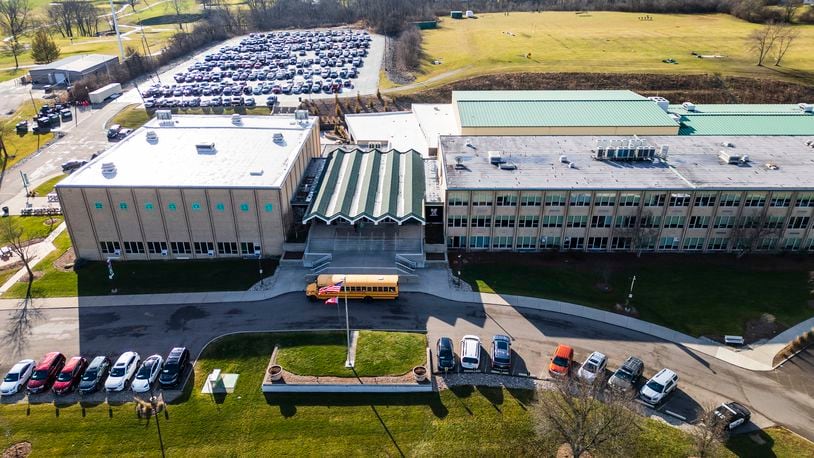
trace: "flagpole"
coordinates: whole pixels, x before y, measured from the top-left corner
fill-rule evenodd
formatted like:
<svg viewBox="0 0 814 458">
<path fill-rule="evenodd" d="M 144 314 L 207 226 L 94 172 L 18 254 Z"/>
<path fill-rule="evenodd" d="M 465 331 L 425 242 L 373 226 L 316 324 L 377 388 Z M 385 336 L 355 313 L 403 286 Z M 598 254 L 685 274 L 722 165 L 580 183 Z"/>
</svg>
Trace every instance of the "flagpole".
<svg viewBox="0 0 814 458">
<path fill-rule="evenodd" d="M 342 286 L 345 293 L 344 301 L 345 303 L 346 322 L 347 344 L 347 353 L 345 365 L 346 368 L 353 368 L 353 364 L 351 361 L 351 339 L 349 327 L 348 299 L 347 296 L 347 287 L 346 276 Z"/>
</svg>

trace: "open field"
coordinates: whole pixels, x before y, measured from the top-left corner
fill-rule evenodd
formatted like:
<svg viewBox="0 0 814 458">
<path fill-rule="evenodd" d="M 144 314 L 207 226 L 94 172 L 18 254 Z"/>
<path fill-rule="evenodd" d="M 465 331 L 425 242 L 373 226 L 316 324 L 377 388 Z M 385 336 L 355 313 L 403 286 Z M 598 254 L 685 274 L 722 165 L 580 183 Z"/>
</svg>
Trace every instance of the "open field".
<svg viewBox="0 0 814 458">
<path fill-rule="evenodd" d="M 814 84 L 814 62 L 809 55 L 814 46 L 814 26 L 797 26 L 801 34 L 786 56 L 781 67 L 757 67 L 744 40 L 750 32 L 761 27 L 724 14 L 702 15 L 651 15 L 652 21 L 638 20 L 642 13 L 592 12 L 585 14 L 567 12 L 513 13 L 507 16 L 501 13 L 480 15 L 477 19 L 455 20 L 443 18 L 438 29 L 423 31 L 426 58 L 418 82 L 432 80 L 431 85 L 481 74 L 525 71 L 544 72 L 586 72 L 712 74 L 777 78 Z M 693 51 L 703 55 L 725 57 L 700 59 L 691 55 Z M 677 60 L 678 64 L 661 63 L 666 57 Z M 435 59 L 441 61 L 440 65 L 431 64 Z"/>
<path fill-rule="evenodd" d="M 809 304 L 814 298 L 810 282 L 810 273 L 814 268 L 814 263 L 806 257 L 750 256 L 740 259 L 726 256 L 648 255 L 638 258 L 632 255 L 570 254 L 526 255 L 514 253 L 510 255 L 465 255 L 462 277 L 478 291 L 550 298 L 612 311 L 616 303 L 624 303 L 633 275 L 636 279 L 632 304 L 637 309 L 639 318 L 696 336 L 720 337 L 725 334 L 744 335 L 748 341 L 771 336 L 778 331 L 811 317 L 814 311 Z M 761 319 L 763 314 L 771 314 L 776 321 Z"/>
</svg>

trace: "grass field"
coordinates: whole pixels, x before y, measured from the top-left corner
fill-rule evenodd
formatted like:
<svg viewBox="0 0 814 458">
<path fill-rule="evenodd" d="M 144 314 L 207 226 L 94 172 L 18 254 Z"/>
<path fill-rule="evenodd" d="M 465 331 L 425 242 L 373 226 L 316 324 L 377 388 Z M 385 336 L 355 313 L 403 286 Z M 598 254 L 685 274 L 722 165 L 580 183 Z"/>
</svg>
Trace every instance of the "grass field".
<svg viewBox="0 0 814 458">
<path fill-rule="evenodd" d="M 55 185 L 67 176 L 64 174 L 60 174 L 44 182 L 36 187 L 34 191 L 37 196 L 45 196 L 54 190 Z"/>
<path fill-rule="evenodd" d="M 12 220 L 23 230 L 23 240 L 41 239 L 47 237 L 51 230 L 57 227 L 64 219 L 60 216 L 13 216 L 5 217 Z"/>
<path fill-rule="evenodd" d="M 513 13 L 507 16 L 501 13 L 480 15 L 477 19 L 455 20 L 443 18 L 438 29 L 423 31 L 423 47 L 426 57 L 418 82 L 433 79 L 432 84 L 487 73 L 530 71 L 546 72 L 707 73 L 742 76 L 782 78 L 799 82 L 814 83 L 814 60 L 809 57 L 814 46 L 814 26 L 796 26 L 801 34 L 784 59 L 782 67 L 757 67 L 744 38 L 759 26 L 723 14 L 703 15 L 672 15 L 652 14 L 653 21 L 639 21 L 640 13 L 592 12 L 585 14 L 571 12 Z M 726 57 L 701 59 L 691 55 L 693 51 L 703 55 Z M 676 65 L 661 63 L 667 57 L 679 61 Z M 441 61 L 440 65 L 431 64 L 435 59 Z M 444 78 L 449 71 L 456 73 Z"/>
<path fill-rule="evenodd" d="M 763 313 L 773 314 L 780 325 L 788 327 L 814 315 L 814 311 L 808 304 L 814 297 L 809 281 L 814 265 L 808 258 L 787 258 L 755 256 L 738 259 L 733 257 L 646 255 L 640 258 L 630 255 L 530 255 L 514 254 L 510 256 L 476 256 L 463 265 L 462 277 L 479 291 L 550 298 L 612 311 L 614 304 L 624 302 L 632 277 L 636 275 L 633 303 L 641 319 L 659 324 L 696 336 L 744 335 L 747 322 L 759 319 Z"/>
<path fill-rule="evenodd" d="M 36 151 L 38 146 L 42 146 L 54 137 L 52 133 L 44 134 L 39 136 L 29 132 L 23 135 L 18 135 L 15 128 L 16 124 L 23 120 L 31 121 L 36 112 L 32 104 L 26 101 L 16 111 L 13 115 L 0 118 L 0 130 L 2 134 L 3 141 L 10 158 L 4 169 L 7 169 Z M 34 99 L 38 110 L 45 102 L 40 99 Z"/>
<path fill-rule="evenodd" d="M 426 339 L 423 334 L 411 333 L 392 333 L 372 331 L 361 331 L 357 343 L 355 371 L 344 367 L 346 356 L 346 333 L 324 333 L 307 335 L 304 339 L 301 335 L 295 339 L 286 339 L 280 342 L 281 346 L 277 356 L 277 361 L 283 368 L 298 375 L 335 376 L 341 377 L 368 376 L 401 375 L 410 371 L 413 367 L 424 364 L 426 359 Z"/>
<path fill-rule="evenodd" d="M 140 127 L 150 119 L 152 118 L 153 114 L 144 109 L 140 104 L 134 104 L 126 107 L 118 113 L 110 120 L 109 124 L 119 124 L 125 127 L 133 129 Z M 266 115 L 270 114 L 269 108 L 265 106 L 258 106 L 251 108 L 244 107 L 192 108 L 172 108 L 171 111 L 175 114 L 231 114 L 236 113 L 250 115 Z M 254 98 L 259 101 L 259 96 Z"/>
</svg>

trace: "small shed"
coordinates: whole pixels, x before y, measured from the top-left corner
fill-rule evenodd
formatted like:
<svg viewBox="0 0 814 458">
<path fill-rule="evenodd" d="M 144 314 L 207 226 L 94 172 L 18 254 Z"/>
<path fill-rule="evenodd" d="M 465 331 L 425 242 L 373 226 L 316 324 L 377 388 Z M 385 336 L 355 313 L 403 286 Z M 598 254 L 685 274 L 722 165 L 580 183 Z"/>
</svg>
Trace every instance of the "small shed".
<svg viewBox="0 0 814 458">
<path fill-rule="evenodd" d="M 108 73 L 110 66 L 118 62 L 118 57 L 114 55 L 92 54 L 81 54 L 64 58 L 50 63 L 37 66 L 30 69 L 29 72 L 32 84 L 37 85 L 69 85 L 89 75 Z"/>
<path fill-rule="evenodd" d="M 463 11 L 457 10 L 452 10 L 450 13 L 450 17 L 453 19 L 463 19 L 464 14 Z"/>
</svg>

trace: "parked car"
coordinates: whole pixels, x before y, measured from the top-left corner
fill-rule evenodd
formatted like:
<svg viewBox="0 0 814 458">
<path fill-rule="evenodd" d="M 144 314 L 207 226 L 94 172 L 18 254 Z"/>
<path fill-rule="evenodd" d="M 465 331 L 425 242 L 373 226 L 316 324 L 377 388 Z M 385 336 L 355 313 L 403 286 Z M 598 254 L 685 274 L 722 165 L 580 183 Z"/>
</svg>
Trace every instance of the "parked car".
<svg viewBox="0 0 814 458">
<path fill-rule="evenodd" d="M 75 356 L 68 360 L 54 382 L 52 389 L 55 394 L 60 395 L 66 394 L 74 390 L 79 382 L 82 374 L 87 366 L 87 360 L 83 357 L 79 356 Z"/>
<path fill-rule="evenodd" d="M 649 380 L 641 389 L 639 395 L 640 399 L 647 403 L 655 406 L 661 404 L 669 394 L 673 392 L 677 386 L 678 380 L 678 375 L 674 372 L 666 368 L 661 370 Z"/>
<path fill-rule="evenodd" d="M 479 337 L 472 335 L 465 335 L 461 341 L 461 348 L 460 352 L 461 358 L 461 367 L 465 370 L 478 370 L 480 367 L 480 347 L 481 343 Z"/>
<path fill-rule="evenodd" d="M 605 371 L 607 364 L 607 358 L 604 354 L 594 351 L 596 352 L 591 353 L 584 363 L 582 364 L 577 373 L 579 377 L 588 382 L 594 382 L 597 378 L 601 378 Z"/>
<path fill-rule="evenodd" d="M 69 174 L 75 171 L 87 163 L 89 161 L 81 160 L 71 160 L 66 162 L 61 165 L 63 173 Z"/>
<path fill-rule="evenodd" d="M 81 379 L 78 386 L 78 390 L 80 394 L 89 394 L 96 391 L 106 376 L 110 366 L 110 360 L 104 356 L 97 356 L 90 362 Z"/>
<path fill-rule="evenodd" d="M 107 138 L 112 140 L 118 138 L 119 135 L 121 130 L 121 126 L 118 124 L 113 124 L 108 128 L 107 133 Z"/>
<path fill-rule="evenodd" d="M 566 376 L 570 375 L 570 372 L 573 360 L 573 349 L 569 346 L 560 344 L 557 347 L 551 359 L 548 369 L 549 373 L 555 377 Z"/>
<path fill-rule="evenodd" d="M 65 356 L 59 352 L 52 352 L 45 355 L 41 361 L 36 366 L 30 378 L 27 383 L 27 391 L 30 393 L 40 393 L 48 390 L 54 382 L 58 374 L 65 363 Z"/>
<path fill-rule="evenodd" d="M 163 363 L 163 359 L 159 354 L 148 356 L 141 365 L 131 386 L 133 392 L 142 393 L 150 391 L 154 382 L 156 381 L 161 371 Z"/>
<path fill-rule="evenodd" d="M 728 432 L 740 426 L 749 422 L 751 417 L 751 413 L 749 409 L 742 405 L 736 402 L 730 402 L 726 403 L 723 403 L 712 412 L 708 421 L 715 425 L 723 422 L 724 427 Z"/>
<path fill-rule="evenodd" d="M 511 348 L 511 341 L 509 337 L 505 335 L 495 335 L 492 339 L 492 345 L 491 364 L 493 370 L 504 371 L 511 371 L 511 366 L 512 351 Z"/>
<path fill-rule="evenodd" d="M 105 389 L 110 392 L 121 391 L 127 388 L 135 375 L 140 362 L 140 357 L 137 352 L 129 351 L 119 356 L 116 362 L 112 367 L 105 383 Z"/>
<path fill-rule="evenodd" d="M 643 372 L 644 364 L 642 360 L 632 356 L 627 358 L 623 364 L 616 370 L 608 380 L 608 384 L 611 388 L 623 391 L 631 390 L 638 382 Z"/>
<path fill-rule="evenodd" d="M 454 370 L 455 366 L 455 358 L 452 339 L 448 337 L 440 337 L 437 342 L 437 350 L 438 368 L 445 371 Z"/>
<path fill-rule="evenodd" d="M 1 385 L 0 386 L 0 396 L 6 396 L 13 395 L 21 391 L 28 381 L 31 376 L 36 365 L 35 361 L 30 359 L 26 359 L 18 362 L 13 366 L 5 376 Z"/>
<path fill-rule="evenodd" d="M 162 387 L 167 387 L 178 386 L 185 371 L 190 362 L 189 352 L 187 348 L 183 347 L 176 347 L 171 350 L 167 357 L 160 374 L 159 378 L 159 382 Z"/>
</svg>

